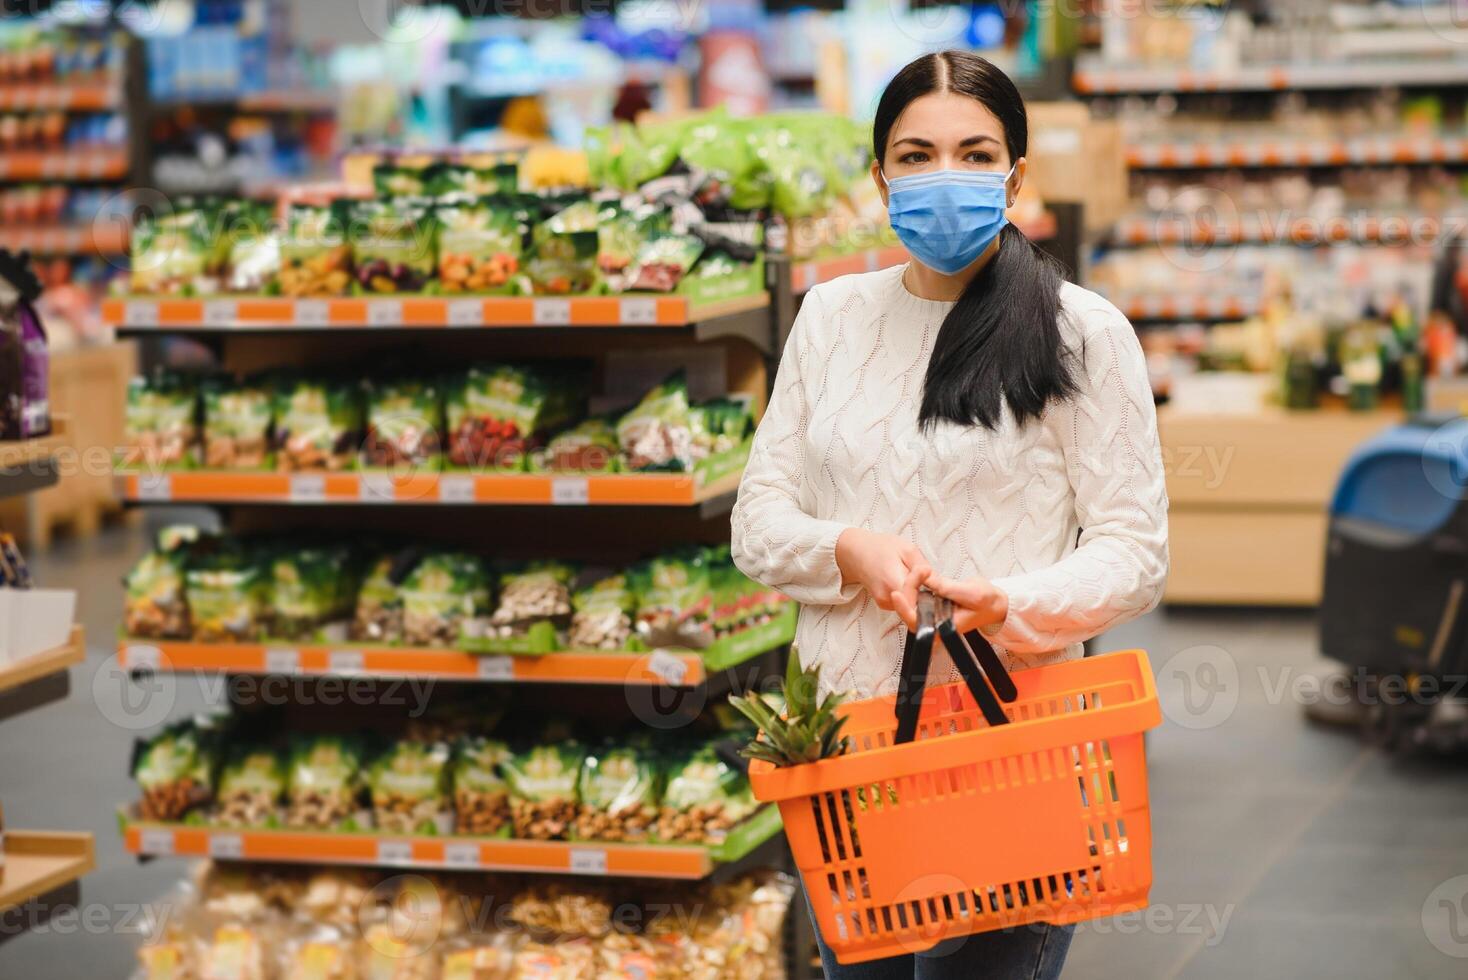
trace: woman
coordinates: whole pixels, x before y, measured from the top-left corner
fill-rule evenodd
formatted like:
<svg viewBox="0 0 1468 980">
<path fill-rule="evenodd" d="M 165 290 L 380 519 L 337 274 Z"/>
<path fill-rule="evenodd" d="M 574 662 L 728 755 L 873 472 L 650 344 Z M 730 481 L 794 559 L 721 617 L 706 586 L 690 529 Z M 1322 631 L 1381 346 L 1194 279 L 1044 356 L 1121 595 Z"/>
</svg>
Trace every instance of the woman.
<svg viewBox="0 0 1468 980">
<path fill-rule="evenodd" d="M 1155 415 L 1144 359 L 1132 327 L 1114 305 L 1062 279 L 1056 266 L 1003 217 L 1025 180 L 1028 128 L 1024 103 L 1010 79 L 980 56 L 951 51 L 925 56 L 905 67 L 886 88 L 875 113 L 873 174 L 912 262 L 899 268 L 836 279 L 809 292 L 794 325 L 731 520 L 734 558 L 742 571 L 801 602 L 798 645 L 803 661 L 819 665 L 822 687 L 863 698 L 895 693 L 906 626 L 914 622 L 917 590 L 923 586 L 954 601 L 959 630 L 981 629 L 1013 670 L 1079 657 L 1083 641 L 1154 607 L 1167 573 L 1166 499 Z M 973 936 L 927 953 L 843 968 L 822 945 L 826 976 L 831 979 L 1057 977 L 1072 935 L 1069 928 L 1039 926 Z M 942 649 L 934 651 L 931 683 L 959 679 Z"/>
</svg>

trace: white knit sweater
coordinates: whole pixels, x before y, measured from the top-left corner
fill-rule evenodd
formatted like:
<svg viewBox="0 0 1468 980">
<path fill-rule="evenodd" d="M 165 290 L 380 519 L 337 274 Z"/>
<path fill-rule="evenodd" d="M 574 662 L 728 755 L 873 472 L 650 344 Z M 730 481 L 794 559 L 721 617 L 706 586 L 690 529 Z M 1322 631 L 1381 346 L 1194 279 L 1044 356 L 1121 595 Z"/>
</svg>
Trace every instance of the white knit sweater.
<svg viewBox="0 0 1468 980">
<path fill-rule="evenodd" d="M 1080 656 L 1080 642 L 1156 606 L 1167 574 L 1167 503 L 1155 413 L 1142 351 L 1128 319 L 1106 300 L 1071 283 L 1062 286 L 1062 333 L 1077 353 L 1078 395 L 1049 407 L 1041 420 L 1017 427 L 1007 411 L 998 431 L 941 422 L 929 435 L 919 428 L 917 414 L 931 348 L 951 304 L 920 299 L 906 290 L 899 267 L 824 283 L 807 295 L 786 347 L 771 402 L 759 427 L 732 519 L 732 555 L 743 572 L 802 603 L 797 637 L 802 661 L 820 663 L 822 687 L 869 697 L 895 692 L 905 632 L 896 614 L 882 611 L 860 588 L 843 587 L 834 555 L 838 535 L 851 525 L 912 540 L 937 570 L 950 578 L 988 577 L 1009 596 L 1009 616 L 998 630 L 985 630 L 1013 670 Z M 930 677 L 934 683 L 958 678 L 940 644 Z"/>
</svg>

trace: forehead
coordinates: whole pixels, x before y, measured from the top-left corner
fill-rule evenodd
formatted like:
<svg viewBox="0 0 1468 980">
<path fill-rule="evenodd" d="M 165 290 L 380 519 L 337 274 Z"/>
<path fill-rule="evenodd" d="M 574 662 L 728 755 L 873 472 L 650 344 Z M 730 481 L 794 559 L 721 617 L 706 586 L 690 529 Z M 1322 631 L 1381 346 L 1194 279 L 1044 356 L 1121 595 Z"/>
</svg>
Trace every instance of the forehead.
<svg viewBox="0 0 1468 980">
<path fill-rule="evenodd" d="M 990 136 L 1003 143 L 1005 138 L 1003 127 L 995 115 L 975 98 L 952 92 L 937 92 L 919 97 L 906 106 L 893 125 L 889 138 L 889 145 L 906 137 L 920 138 L 936 144 L 946 141 L 956 141 L 979 135 Z"/>
</svg>

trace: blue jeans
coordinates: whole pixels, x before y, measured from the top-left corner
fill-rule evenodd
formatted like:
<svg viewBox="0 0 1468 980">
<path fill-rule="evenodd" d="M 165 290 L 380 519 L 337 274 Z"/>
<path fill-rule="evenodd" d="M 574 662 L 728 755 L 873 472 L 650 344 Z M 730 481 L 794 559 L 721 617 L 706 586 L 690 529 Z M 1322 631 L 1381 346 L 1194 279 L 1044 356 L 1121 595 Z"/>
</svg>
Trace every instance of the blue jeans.
<svg viewBox="0 0 1468 980">
<path fill-rule="evenodd" d="M 1035 925 L 953 938 L 924 953 L 904 955 L 852 965 L 840 965 L 816 929 L 820 955 L 826 980 L 1058 980 L 1074 934 L 1074 926 Z"/>
</svg>

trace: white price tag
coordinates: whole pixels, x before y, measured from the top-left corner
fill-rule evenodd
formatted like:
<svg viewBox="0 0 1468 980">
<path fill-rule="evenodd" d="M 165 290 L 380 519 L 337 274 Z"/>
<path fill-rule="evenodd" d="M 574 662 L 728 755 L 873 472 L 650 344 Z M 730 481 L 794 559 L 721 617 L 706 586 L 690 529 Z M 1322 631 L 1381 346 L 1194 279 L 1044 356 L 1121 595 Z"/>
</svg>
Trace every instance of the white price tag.
<svg viewBox="0 0 1468 980">
<path fill-rule="evenodd" d="M 374 299 L 367 302 L 367 315 L 368 325 L 372 327 L 395 327 L 403 325 L 403 305 L 401 300 L 394 300 Z"/>
<path fill-rule="evenodd" d="M 363 472 L 359 477 L 359 498 L 362 502 L 375 503 L 392 502 L 395 498 L 395 492 L 391 474 L 383 473 Z"/>
<path fill-rule="evenodd" d="M 364 655 L 362 651 L 356 650 L 334 650 L 329 652 L 329 669 L 332 674 L 339 675 L 354 675 L 363 673 L 365 666 Z"/>
<path fill-rule="evenodd" d="M 657 325 L 657 300 L 649 298 L 623 298 L 620 303 L 620 321 L 623 325 L 636 326 L 644 326 Z"/>
<path fill-rule="evenodd" d="M 289 648 L 283 649 L 266 649 L 265 654 L 265 669 L 268 674 L 296 674 L 300 672 L 300 658 L 298 650 Z"/>
<path fill-rule="evenodd" d="M 297 503 L 318 503 L 325 500 L 325 476 L 321 474 L 293 474 L 290 478 L 289 492 L 290 500 Z"/>
<path fill-rule="evenodd" d="M 474 299 L 460 299 L 449 301 L 447 305 L 447 324 L 451 327 L 475 327 L 482 326 L 484 322 L 484 304 L 482 300 Z"/>
<path fill-rule="evenodd" d="M 412 847 L 410 841 L 396 840 L 380 840 L 377 845 L 377 860 L 379 864 L 390 865 L 409 865 L 413 863 Z"/>
<path fill-rule="evenodd" d="M 481 866 L 479 845 L 472 843 L 450 843 L 445 845 L 445 851 L 444 864 L 449 867 L 464 869 L 475 869 Z"/>
<path fill-rule="evenodd" d="M 150 830 L 144 829 L 140 836 L 140 851 L 143 855 L 162 856 L 171 856 L 174 852 L 174 834 L 172 830 L 162 830 L 158 829 Z"/>
<path fill-rule="evenodd" d="M 244 857 L 242 836 L 238 834 L 214 834 L 209 837 L 208 846 L 209 857 L 217 859 L 240 860 Z"/>
<path fill-rule="evenodd" d="M 124 310 L 124 325 L 131 327 L 159 327 L 159 305 L 156 301 L 140 300 L 134 300 L 126 302 Z"/>
<path fill-rule="evenodd" d="M 158 647 L 150 645 L 129 645 L 124 649 L 123 658 L 125 669 L 132 671 L 155 671 L 161 666 L 161 651 Z"/>
<path fill-rule="evenodd" d="M 438 498 L 440 503 L 447 504 L 470 504 L 475 502 L 475 477 L 462 475 L 441 475 L 439 481 Z"/>
<path fill-rule="evenodd" d="M 509 681 L 514 679 L 514 673 L 513 658 L 508 656 L 490 656 L 479 658 L 477 662 L 477 675 L 480 680 L 487 681 Z"/>
<path fill-rule="evenodd" d="M 655 650 L 649 657 L 648 666 L 649 670 L 669 685 L 676 686 L 682 684 L 687 675 L 688 665 L 683 659 L 664 650 Z"/>
<path fill-rule="evenodd" d="M 323 300 L 295 300 L 295 325 L 302 327 L 326 327 L 330 324 L 329 307 L 328 301 Z"/>
<path fill-rule="evenodd" d="M 137 476 L 137 500 L 142 501 L 168 501 L 172 499 L 171 478 L 168 473 L 142 473 Z"/>
<path fill-rule="evenodd" d="M 205 326 L 214 327 L 228 327 L 235 325 L 237 308 L 235 300 L 212 300 L 204 303 L 203 320 Z"/>
<path fill-rule="evenodd" d="M 585 505 L 589 503 L 589 487 L 587 478 L 565 477 L 557 477 L 552 480 L 552 503 L 556 505 Z"/>
<path fill-rule="evenodd" d="M 607 855 L 605 850 L 572 847 L 569 854 L 569 870 L 573 873 L 603 875 L 607 874 Z"/>
<path fill-rule="evenodd" d="M 566 326 L 571 324 L 571 305 L 569 300 L 537 298 L 533 301 L 534 305 L 534 324 L 540 326 Z"/>
</svg>

